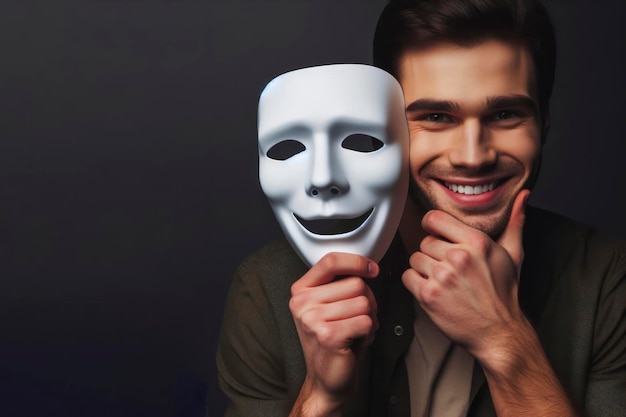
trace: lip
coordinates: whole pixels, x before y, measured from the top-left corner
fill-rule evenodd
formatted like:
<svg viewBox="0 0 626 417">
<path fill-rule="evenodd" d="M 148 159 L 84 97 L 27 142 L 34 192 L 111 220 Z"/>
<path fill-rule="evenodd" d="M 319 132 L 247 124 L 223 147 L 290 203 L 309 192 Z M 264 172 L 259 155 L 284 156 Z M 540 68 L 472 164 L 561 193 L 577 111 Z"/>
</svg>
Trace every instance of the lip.
<svg viewBox="0 0 626 417">
<path fill-rule="evenodd" d="M 481 178 L 477 179 L 436 179 L 435 181 L 442 189 L 447 196 L 458 205 L 464 207 L 482 207 L 494 204 L 504 189 L 504 186 L 510 178 Z M 474 187 L 491 183 L 495 183 L 493 190 L 487 191 L 480 194 L 463 194 L 455 192 L 449 189 L 446 183 L 450 183 L 454 184 Z"/>
<path fill-rule="evenodd" d="M 373 206 L 363 214 L 356 217 L 348 218 L 328 218 L 308 220 L 304 219 L 293 213 L 294 216 L 299 223 L 308 231 L 313 234 L 326 236 L 333 235 L 339 235 L 349 233 L 359 228 L 370 217 L 374 210 Z"/>
</svg>

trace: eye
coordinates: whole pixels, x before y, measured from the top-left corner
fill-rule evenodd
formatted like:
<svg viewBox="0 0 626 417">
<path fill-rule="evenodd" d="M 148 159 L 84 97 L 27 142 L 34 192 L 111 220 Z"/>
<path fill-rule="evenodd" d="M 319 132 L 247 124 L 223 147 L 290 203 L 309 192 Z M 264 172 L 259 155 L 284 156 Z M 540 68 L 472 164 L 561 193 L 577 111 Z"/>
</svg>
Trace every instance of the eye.
<svg viewBox="0 0 626 417">
<path fill-rule="evenodd" d="M 282 141 L 272 146 L 268 151 L 266 155 L 271 159 L 280 160 L 284 160 L 288 159 L 305 150 L 307 148 L 300 142 L 292 139 Z"/>
<path fill-rule="evenodd" d="M 493 120 L 505 120 L 518 116 L 518 113 L 514 111 L 508 110 L 500 110 L 493 114 Z"/>
<path fill-rule="evenodd" d="M 370 153 L 368 152 L 373 152 L 383 147 L 384 143 L 380 140 L 374 137 L 364 134 L 352 134 L 344 139 L 341 144 L 343 148 L 359 152 Z"/>
<path fill-rule="evenodd" d="M 441 113 L 430 113 L 424 115 L 420 117 L 420 120 L 437 123 L 450 122 L 453 120 L 448 115 Z"/>
</svg>

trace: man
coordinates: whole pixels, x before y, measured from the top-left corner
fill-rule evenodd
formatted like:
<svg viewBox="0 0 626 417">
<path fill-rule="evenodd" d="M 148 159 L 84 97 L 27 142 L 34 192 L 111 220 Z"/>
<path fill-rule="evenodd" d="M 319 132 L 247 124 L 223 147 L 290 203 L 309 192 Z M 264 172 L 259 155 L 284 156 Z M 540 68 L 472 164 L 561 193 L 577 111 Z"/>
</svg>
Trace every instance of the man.
<svg viewBox="0 0 626 417">
<path fill-rule="evenodd" d="M 380 16 L 374 41 L 374 64 L 392 73 L 403 87 L 410 138 L 410 194 L 396 238 L 380 264 L 356 255 L 332 252 L 307 270 L 284 242 L 271 244 L 246 260 L 238 270 L 227 304 L 218 355 L 219 382 L 231 400 L 228 415 L 290 416 L 511 416 L 618 416 L 626 414 L 626 247 L 566 218 L 524 205 L 540 168 L 541 147 L 549 129 L 549 105 L 554 69 L 554 34 L 545 9 L 533 1 L 477 0 L 391 1 Z"/>
</svg>

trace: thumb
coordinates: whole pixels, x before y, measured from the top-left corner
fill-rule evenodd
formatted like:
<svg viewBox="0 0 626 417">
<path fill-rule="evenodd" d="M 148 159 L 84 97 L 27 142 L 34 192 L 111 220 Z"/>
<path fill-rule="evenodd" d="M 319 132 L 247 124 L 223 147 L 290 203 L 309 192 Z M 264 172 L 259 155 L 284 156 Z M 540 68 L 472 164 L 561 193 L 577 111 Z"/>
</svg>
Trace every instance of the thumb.
<svg viewBox="0 0 626 417">
<path fill-rule="evenodd" d="M 497 241 L 508 253 L 515 265 L 519 274 L 524 256 L 522 241 L 524 221 L 525 221 L 525 211 L 526 203 L 530 195 L 530 190 L 525 189 L 519 192 L 514 201 L 511 214 L 507 225 L 504 231 Z"/>
</svg>

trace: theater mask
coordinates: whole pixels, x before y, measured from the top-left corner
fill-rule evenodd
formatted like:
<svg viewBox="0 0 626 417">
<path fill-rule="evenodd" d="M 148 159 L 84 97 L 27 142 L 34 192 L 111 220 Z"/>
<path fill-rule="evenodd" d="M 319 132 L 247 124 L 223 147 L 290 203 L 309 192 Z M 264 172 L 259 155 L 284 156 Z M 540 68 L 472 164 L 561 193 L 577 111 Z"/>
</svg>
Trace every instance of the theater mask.
<svg viewBox="0 0 626 417">
<path fill-rule="evenodd" d="M 310 266 L 328 252 L 344 252 L 360 254 L 378 262 L 387 250 L 396 232 L 405 202 L 409 181 L 408 162 L 409 139 L 402 90 L 393 76 L 378 68 L 363 64 L 332 64 L 294 70 L 278 76 L 267 84 L 260 95 L 258 114 L 259 181 L 262 188 L 285 235 L 299 256 Z"/>
</svg>

